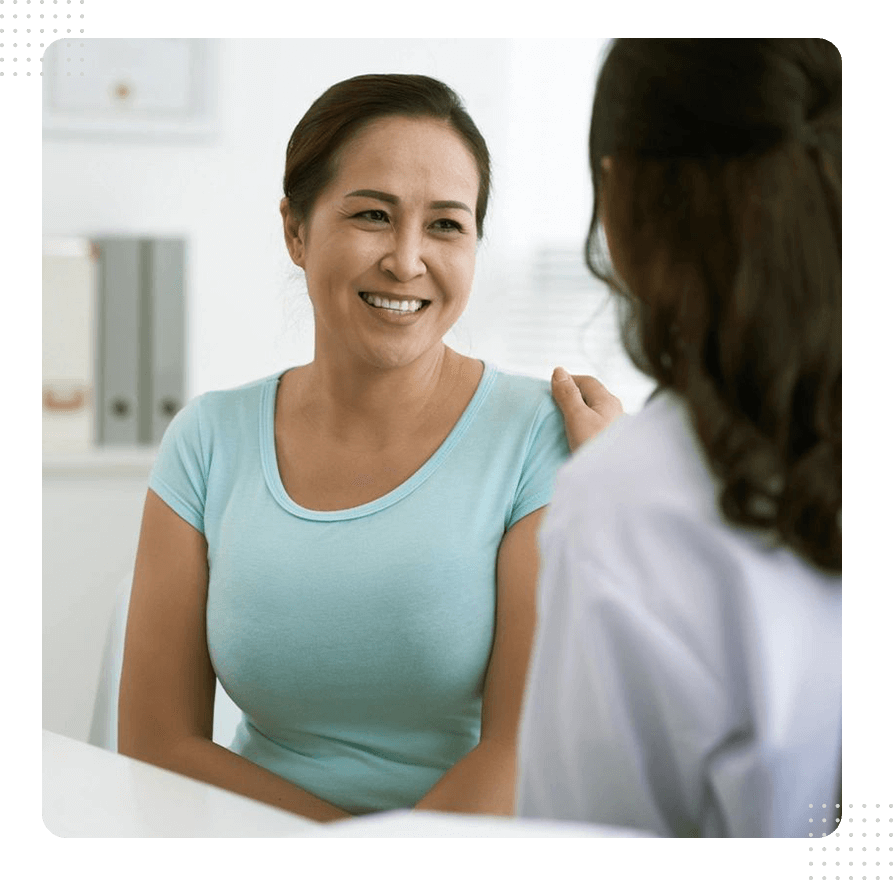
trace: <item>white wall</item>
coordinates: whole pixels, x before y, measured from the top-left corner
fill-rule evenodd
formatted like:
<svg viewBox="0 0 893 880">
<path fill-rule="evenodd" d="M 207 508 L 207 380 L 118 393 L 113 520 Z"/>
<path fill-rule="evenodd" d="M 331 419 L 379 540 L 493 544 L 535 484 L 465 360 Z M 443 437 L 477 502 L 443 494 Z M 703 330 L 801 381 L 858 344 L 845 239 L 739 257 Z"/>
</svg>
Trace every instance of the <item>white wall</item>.
<svg viewBox="0 0 893 880">
<path fill-rule="evenodd" d="M 219 124 L 212 140 L 188 143 L 88 138 L 46 138 L 43 153 L 43 214 L 45 235 L 182 235 L 188 239 L 187 294 L 187 398 L 210 389 L 237 385 L 312 357 L 311 312 L 298 275 L 284 251 L 278 208 L 286 142 L 294 126 L 314 98 L 334 82 L 362 72 L 420 72 L 445 80 L 461 94 L 488 143 L 493 157 L 494 184 L 486 237 L 480 248 L 473 299 L 451 341 L 462 350 L 513 368 L 545 375 L 554 363 L 590 372 L 595 368 L 558 333 L 537 337 L 538 359 L 512 346 L 518 321 L 539 321 L 551 305 L 531 287 L 528 275 L 538 247 L 546 243 L 580 251 L 591 208 L 586 151 L 589 109 L 603 40 L 227 40 L 213 43 Z M 80 738 L 86 737 L 102 643 L 114 588 L 133 557 L 144 486 L 143 465 L 136 463 L 125 477 L 107 475 L 96 461 L 85 472 L 59 465 L 44 469 L 44 726 Z M 613 386 L 630 410 L 637 408 L 649 388 L 620 360 L 609 332 L 599 343 L 614 375 Z M 593 309 L 602 295 L 593 281 Z M 579 313 L 583 321 L 590 307 L 584 300 Z"/>
</svg>

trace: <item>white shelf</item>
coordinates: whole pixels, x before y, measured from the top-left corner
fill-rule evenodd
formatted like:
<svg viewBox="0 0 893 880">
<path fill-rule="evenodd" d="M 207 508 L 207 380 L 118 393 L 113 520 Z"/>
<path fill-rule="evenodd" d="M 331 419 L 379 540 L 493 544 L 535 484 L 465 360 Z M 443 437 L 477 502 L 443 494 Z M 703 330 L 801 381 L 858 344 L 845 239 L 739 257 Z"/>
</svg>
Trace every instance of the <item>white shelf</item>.
<svg viewBox="0 0 893 880">
<path fill-rule="evenodd" d="M 48 452 L 43 453 L 43 478 L 63 478 L 147 478 L 157 455 L 157 446 L 121 446 L 74 453 Z"/>
</svg>

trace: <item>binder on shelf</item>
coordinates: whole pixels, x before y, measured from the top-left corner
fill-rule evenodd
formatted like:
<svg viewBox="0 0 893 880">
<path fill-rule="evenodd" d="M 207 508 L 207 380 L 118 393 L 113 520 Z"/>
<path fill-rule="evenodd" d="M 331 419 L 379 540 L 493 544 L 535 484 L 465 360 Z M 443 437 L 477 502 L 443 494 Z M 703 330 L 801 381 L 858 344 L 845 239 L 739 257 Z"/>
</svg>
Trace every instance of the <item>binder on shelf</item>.
<svg viewBox="0 0 893 880">
<path fill-rule="evenodd" d="M 144 434 L 146 441 L 155 444 L 159 443 L 172 418 L 183 405 L 185 364 L 185 320 L 183 291 L 185 286 L 185 242 L 178 239 L 156 240 L 146 243 L 147 256 L 146 260 L 147 272 L 145 301 L 149 312 L 146 327 L 150 338 L 144 344 L 149 354 L 149 364 L 145 367 L 148 380 L 148 388 L 144 399 L 149 411 L 145 416 Z"/>
<path fill-rule="evenodd" d="M 98 304 L 99 322 L 97 338 L 97 440 L 100 445 L 135 444 L 139 442 L 138 409 L 140 373 L 139 352 L 140 326 L 140 242 L 135 239 L 120 239 L 104 238 L 95 241 L 99 252 Z"/>
<path fill-rule="evenodd" d="M 184 382 L 184 317 L 185 243 L 178 239 L 102 238 L 94 240 L 99 256 L 97 359 L 97 440 L 100 445 L 126 445 L 157 444 L 170 421 L 182 405 Z"/>
<path fill-rule="evenodd" d="M 80 453 L 89 451 L 94 445 L 95 369 L 94 365 L 95 283 L 96 263 L 90 241 L 84 238 L 44 237 L 42 260 L 42 336 L 43 340 L 42 437 L 43 451 L 53 453 Z"/>
</svg>

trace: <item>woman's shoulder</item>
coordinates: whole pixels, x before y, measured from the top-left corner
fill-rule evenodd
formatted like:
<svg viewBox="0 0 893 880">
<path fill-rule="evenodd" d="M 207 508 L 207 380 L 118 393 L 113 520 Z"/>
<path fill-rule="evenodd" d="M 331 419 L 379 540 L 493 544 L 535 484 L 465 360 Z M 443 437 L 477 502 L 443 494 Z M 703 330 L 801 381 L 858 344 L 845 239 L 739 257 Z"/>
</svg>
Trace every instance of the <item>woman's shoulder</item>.
<svg viewBox="0 0 893 880">
<path fill-rule="evenodd" d="M 260 417 L 264 396 L 274 392 L 281 372 L 232 387 L 203 391 L 192 397 L 177 413 L 166 431 L 166 435 L 187 440 L 192 437 L 194 442 L 206 443 L 213 438 L 231 434 L 240 425 L 253 428 Z"/>
<path fill-rule="evenodd" d="M 493 404 L 498 410 L 501 417 L 510 417 L 514 419 L 529 419 L 536 416 L 545 417 L 551 415 L 560 419 L 560 411 L 552 398 L 551 385 L 548 380 L 494 366 L 488 364 L 488 369 L 492 377 L 491 399 Z"/>
<path fill-rule="evenodd" d="M 230 415 L 240 407 L 253 406 L 261 401 L 264 395 L 273 392 L 284 371 L 279 372 L 235 386 L 203 391 L 192 398 L 183 409 L 192 410 L 204 417 L 212 417 L 229 414 Z"/>
</svg>

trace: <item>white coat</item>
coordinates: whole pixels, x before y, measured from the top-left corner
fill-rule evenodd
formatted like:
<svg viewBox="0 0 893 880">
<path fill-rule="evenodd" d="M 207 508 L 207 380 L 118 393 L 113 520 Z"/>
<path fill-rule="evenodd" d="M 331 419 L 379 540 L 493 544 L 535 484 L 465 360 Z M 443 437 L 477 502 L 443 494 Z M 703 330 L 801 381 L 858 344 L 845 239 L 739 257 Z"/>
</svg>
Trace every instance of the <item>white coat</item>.
<svg viewBox="0 0 893 880">
<path fill-rule="evenodd" d="M 518 806 L 519 815 L 634 827 L 667 836 L 820 836 L 837 828 L 841 745 L 841 582 L 755 532 L 727 525 L 718 511 L 714 481 L 681 399 L 666 391 L 654 397 L 639 414 L 623 417 L 579 450 L 559 473 L 556 492 L 540 533 L 541 572 L 537 632 L 520 732 Z"/>
</svg>

